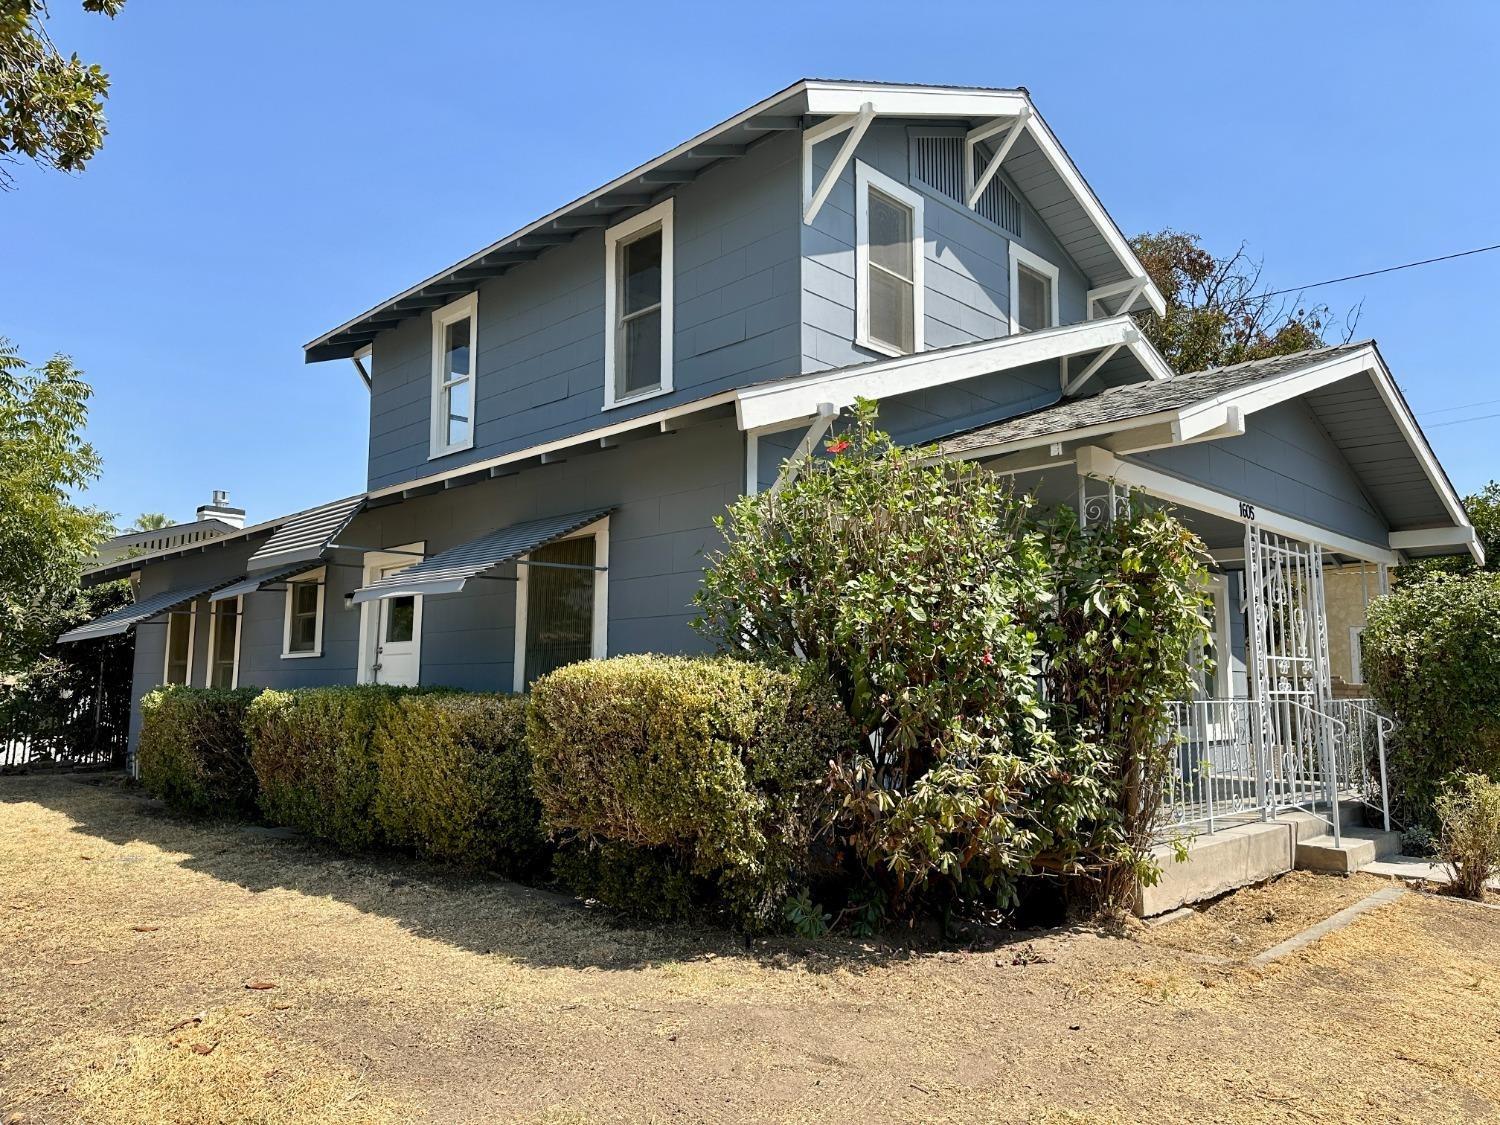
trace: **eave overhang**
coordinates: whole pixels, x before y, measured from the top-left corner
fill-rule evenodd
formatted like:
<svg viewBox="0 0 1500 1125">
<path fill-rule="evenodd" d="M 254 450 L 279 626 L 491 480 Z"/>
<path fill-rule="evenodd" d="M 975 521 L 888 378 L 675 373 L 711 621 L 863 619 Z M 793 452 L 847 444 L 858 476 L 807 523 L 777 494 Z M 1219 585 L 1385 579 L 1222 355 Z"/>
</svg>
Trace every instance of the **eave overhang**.
<svg viewBox="0 0 1500 1125">
<path fill-rule="evenodd" d="M 354 356 L 384 330 L 435 309 L 586 231 L 603 229 L 655 204 L 714 164 L 744 155 L 756 140 L 869 109 L 875 116 L 965 122 L 977 129 L 1022 119 L 1026 126 L 1006 158 L 1005 169 L 1061 239 L 1085 239 L 1069 251 L 1091 282 L 1090 298 L 1105 312 L 1164 311 L 1165 303 L 1121 232 L 1035 108 L 1026 90 L 908 86 L 808 79 L 796 83 L 591 192 L 521 228 L 309 342 L 304 348 L 306 363 Z"/>
</svg>

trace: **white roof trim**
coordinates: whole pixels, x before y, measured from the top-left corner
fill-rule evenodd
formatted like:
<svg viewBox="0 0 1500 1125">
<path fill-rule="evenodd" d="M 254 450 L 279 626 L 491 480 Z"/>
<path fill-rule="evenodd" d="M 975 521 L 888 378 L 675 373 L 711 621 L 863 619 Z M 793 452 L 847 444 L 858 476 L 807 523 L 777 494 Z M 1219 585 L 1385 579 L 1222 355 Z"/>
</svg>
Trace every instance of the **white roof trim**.
<svg viewBox="0 0 1500 1125">
<path fill-rule="evenodd" d="M 1003 117 L 1016 115 L 1023 106 L 1031 109 L 1026 129 L 1132 278 L 1147 280 L 1143 295 L 1151 309 L 1163 316 L 1166 304 L 1120 230 L 1034 107 L 1025 91 L 930 87 L 802 80 L 738 113 L 643 164 L 488 245 L 478 251 L 342 323 L 303 346 L 306 352 L 325 344 L 368 317 L 402 301 L 493 254 L 602 197 L 630 186 L 643 176 L 754 119 L 802 98 L 808 116 L 859 114 L 867 101 L 877 115 L 904 117 Z"/>
<path fill-rule="evenodd" d="M 753 430 L 816 414 L 821 403 L 830 403 L 840 408 L 852 405 L 856 398 L 880 399 L 1022 366 L 1125 344 L 1155 378 L 1164 379 L 1170 375 L 1165 363 L 1127 315 L 1021 334 L 930 353 L 916 353 L 887 360 L 742 389 L 735 394 L 740 429 Z"/>
</svg>

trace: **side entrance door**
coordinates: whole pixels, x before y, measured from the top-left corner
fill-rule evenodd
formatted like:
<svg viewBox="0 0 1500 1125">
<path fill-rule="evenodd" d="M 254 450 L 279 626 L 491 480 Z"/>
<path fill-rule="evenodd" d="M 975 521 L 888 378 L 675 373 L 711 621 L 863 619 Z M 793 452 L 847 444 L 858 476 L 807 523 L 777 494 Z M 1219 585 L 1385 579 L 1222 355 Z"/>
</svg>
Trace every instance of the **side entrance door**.
<svg viewBox="0 0 1500 1125">
<path fill-rule="evenodd" d="M 422 597 L 410 594 L 380 599 L 364 606 L 365 614 L 361 622 L 362 682 L 415 687 L 420 682 L 420 656 L 422 621 Z M 396 574 L 420 559 L 422 544 L 413 544 L 396 551 L 366 558 L 365 583 Z"/>
</svg>

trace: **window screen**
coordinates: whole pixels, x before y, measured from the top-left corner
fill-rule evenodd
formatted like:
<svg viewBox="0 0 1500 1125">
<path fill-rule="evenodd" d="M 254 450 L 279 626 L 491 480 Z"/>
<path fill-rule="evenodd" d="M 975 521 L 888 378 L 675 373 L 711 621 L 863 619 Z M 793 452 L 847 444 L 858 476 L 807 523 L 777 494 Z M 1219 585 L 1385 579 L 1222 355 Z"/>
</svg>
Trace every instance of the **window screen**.
<svg viewBox="0 0 1500 1125">
<path fill-rule="evenodd" d="M 595 537 L 587 536 L 562 541 L 537 548 L 528 556 L 531 561 L 565 566 L 527 566 L 525 681 L 528 685 L 537 678 L 559 667 L 591 658 L 593 650 L 594 590 L 596 573 L 591 569 L 568 569 L 572 567 L 594 567 L 596 554 Z"/>
</svg>

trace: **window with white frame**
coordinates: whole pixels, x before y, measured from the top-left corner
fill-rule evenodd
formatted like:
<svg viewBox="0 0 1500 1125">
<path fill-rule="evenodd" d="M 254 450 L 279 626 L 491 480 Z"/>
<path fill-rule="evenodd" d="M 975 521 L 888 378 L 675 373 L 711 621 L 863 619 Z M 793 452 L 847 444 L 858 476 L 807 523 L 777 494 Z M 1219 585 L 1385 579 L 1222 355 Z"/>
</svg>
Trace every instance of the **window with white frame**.
<svg viewBox="0 0 1500 1125">
<path fill-rule="evenodd" d="M 312 657 L 320 656 L 322 648 L 325 582 L 325 571 L 320 569 L 296 577 L 287 583 L 285 602 L 283 658 Z"/>
<path fill-rule="evenodd" d="M 172 611 L 167 617 L 163 677 L 162 684 L 190 685 L 192 656 L 196 626 L 196 603 L 185 609 Z"/>
<path fill-rule="evenodd" d="M 582 533 L 534 549 L 518 566 L 514 690 L 523 691 L 537 678 L 566 664 L 607 656 L 607 609 L 608 519 L 584 529 Z"/>
<path fill-rule="evenodd" d="M 924 348 L 923 237 L 923 196 L 861 162 L 856 162 L 856 344 L 887 355 L 902 355 L 920 351 Z"/>
<path fill-rule="evenodd" d="M 1056 265 L 1012 241 L 1009 248 L 1010 266 L 1010 316 L 1012 332 L 1024 332 L 1054 327 L 1059 324 L 1058 289 L 1059 272 Z"/>
<path fill-rule="evenodd" d="M 433 351 L 430 456 L 434 458 L 472 448 L 474 439 L 475 374 L 477 359 L 477 293 L 471 293 L 432 313 Z"/>
<path fill-rule="evenodd" d="M 673 385 L 673 200 L 669 199 L 607 230 L 605 241 L 606 251 L 605 408 L 669 392 Z"/>
<path fill-rule="evenodd" d="M 238 671 L 240 644 L 240 622 L 243 604 L 242 596 L 210 603 L 207 686 L 219 689 L 232 689 L 238 687 Z"/>
</svg>

